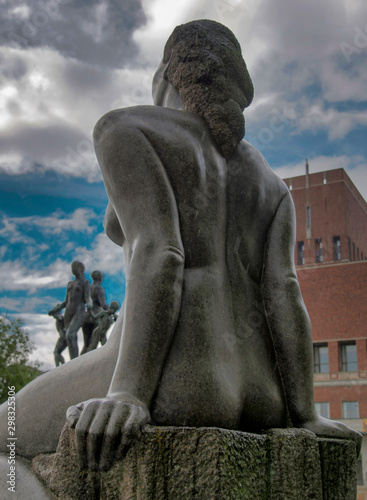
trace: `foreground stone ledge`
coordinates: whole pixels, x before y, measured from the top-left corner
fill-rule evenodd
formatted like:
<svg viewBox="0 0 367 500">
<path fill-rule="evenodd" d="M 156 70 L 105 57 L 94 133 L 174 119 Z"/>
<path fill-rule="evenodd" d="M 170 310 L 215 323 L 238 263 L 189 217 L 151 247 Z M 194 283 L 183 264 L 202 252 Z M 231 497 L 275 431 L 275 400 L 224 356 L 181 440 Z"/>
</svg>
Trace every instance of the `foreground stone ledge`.
<svg viewBox="0 0 367 500">
<path fill-rule="evenodd" d="M 310 431 L 295 429 L 274 429 L 263 435 L 252 434 L 215 428 L 157 427 L 145 426 L 141 439 L 132 446 L 123 460 L 116 462 L 110 471 L 101 473 L 80 471 L 77 464 L 74 431 L 65 424 L 56 453 L 36 456 L 32 464 L 37 477 L 47 486 L 56 498 L 67 500 L 86 498 L 90 499 L 153 500 L 210 500 L 265 499 L 278 500 L 282 499 L 297 500 L 313 499 L 318 500 L 356 500 L 356 488 L 355 444 L 350 441 L 330 439 L 318 439 Z"/>
</svg>

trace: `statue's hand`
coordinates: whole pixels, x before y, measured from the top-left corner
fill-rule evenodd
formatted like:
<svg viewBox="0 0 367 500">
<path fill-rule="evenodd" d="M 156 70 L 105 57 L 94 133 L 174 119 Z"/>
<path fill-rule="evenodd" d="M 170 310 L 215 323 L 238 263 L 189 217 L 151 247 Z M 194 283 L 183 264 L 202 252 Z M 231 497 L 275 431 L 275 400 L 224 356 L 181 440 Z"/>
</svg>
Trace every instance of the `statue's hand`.
<svg viewBox="0 0 367 500">
<path fill-rule="evenodd" d="M 133 439 L 139 437 L 142 426 L 150 422 L 151 418 L 146 405 L 133 397 L 107 397 L 103 399 L 92 399 L 69 408 L 66 415 L 69 425 L 75 429 L 77 450 L 80 468 L 89 468 L 93 470 L 108 470 L 112 465 L 116 457 L 122 457 L 126 452 Z"/>
<path fill-rule="evenodd" d="M 349 439 L 354 441 L 356 445 L 356 452 L 358 457 L 360 453 L 362 442 L 362 435 L 358 432 L 348 427 L 341 422 L 333 421 L 317 415 L 314 419 L 306 422 L 301 426 L 313 432 L 320 437 L 324 437 L 340 439 Z"/>
<path fill-rule="evenodd" d="M 64 308 L 64 304 L 57 304 L 57 305 L 52 308 L 52 309 L 48 311 L 48 315 L 53 316 L 53 315 L 58 313 Z"/>
</svg>

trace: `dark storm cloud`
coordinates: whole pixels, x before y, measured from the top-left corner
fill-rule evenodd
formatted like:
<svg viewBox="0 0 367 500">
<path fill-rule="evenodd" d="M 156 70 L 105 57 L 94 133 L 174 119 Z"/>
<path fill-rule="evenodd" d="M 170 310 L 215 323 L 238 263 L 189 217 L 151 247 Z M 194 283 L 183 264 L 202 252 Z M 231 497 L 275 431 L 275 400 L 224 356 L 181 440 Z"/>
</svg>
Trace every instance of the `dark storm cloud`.
<svg viewBox="0 0 367 500">
<path fill-rule="evenodd" d="M 0 44 L 18 46 L 23 48 L 42 47 L 52 48 L 63 54 L 92 64 L 114 67 L 121 67 L 135 56 L 138 50 L 136 45 L 132 39 L 133 32 L 144 24 L 146 20 L 140 0 L 95 0 L 87 2 L 82 0 L 29 0 L 25 2 L 21 0 L 2 0 L 1 5 L 0 36 Z"/>
<path fill-rule="evenodd" d="M 84 134 L 78 129 L 67 124 L 54 123 L 50 121 L 47 126 L 30 126 L 20 123 L 0 138 L 0 149 L 1 153 L 0 172 L 13 175 L 21 175 L 27 172 L 41 172 L 52 170 L 59 173 L 63 176 L 73 176 L 82 177 L 91 182 L 100 181 L 100 175 L 90 134 Z"/>
<path fill-rule="evenodd" d="M 0 85 L 4 79 L 9 80 L 19 80 L 26 74 L 27 70 L 27 64 L 22 58 L 15 56 L 11 58 L 7 57 L 6 58 L 4 54 L 0 54 Z"/>
<path fill-rule="evenodd" d="M 4 134 L 0 137 L 0 150 L 7 153 L 16 152 L 20 150 L 26 155 L 30 157 L 39 159 L 39 153 L 41 150 L 45 158 L 52 159 L 53 156 L 60 156 L 66 152 L 66 147 L 76 144 L 86 138 L 78 129 L 67 124 L 53 123 L 49 122 L 46 126 L 40 126 L 35 124 L 31 126 L 21 123 L 11 129 L 8 133 Z"/>
</svg>

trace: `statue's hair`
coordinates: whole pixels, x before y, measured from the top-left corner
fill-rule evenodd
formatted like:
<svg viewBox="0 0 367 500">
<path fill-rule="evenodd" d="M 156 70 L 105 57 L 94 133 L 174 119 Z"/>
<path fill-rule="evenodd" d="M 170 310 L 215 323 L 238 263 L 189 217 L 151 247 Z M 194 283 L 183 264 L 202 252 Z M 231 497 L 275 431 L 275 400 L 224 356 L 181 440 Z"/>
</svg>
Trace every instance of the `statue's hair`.
<svg viewBox="0 0 367 500">
<path fill-rule="evenodd" d="M 169 82 L 178 90 L 186 110 L 196 112 L 205 119 L 216 141 L 219 145 L 224 155 L 228 157 L 232 154 L 239 141 L 244 137 L 245 129 L 243 111 L 251 102 L 253 98 L 253 85 L 241 53 L 241 47 L 233 33 L 227 28 L 221 24 L 210 20 L 200 20 L 187 23 L 176 27 L 165 45 L 163 62 L 168 63 L 167 76 Z"/>
</svg>

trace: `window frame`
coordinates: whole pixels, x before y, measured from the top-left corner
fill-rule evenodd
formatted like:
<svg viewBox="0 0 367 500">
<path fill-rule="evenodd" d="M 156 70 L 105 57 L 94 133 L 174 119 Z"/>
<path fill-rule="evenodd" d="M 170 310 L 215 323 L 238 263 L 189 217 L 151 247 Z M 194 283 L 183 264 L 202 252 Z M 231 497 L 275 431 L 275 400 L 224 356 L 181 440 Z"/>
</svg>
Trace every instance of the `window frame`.
<svg viewBox="0 0 367 500">
<path fill-rule="evenodd" d="M 329 356 L 328 343 L 314 343 L 313 346 L 313 373 L 329 373 L 330 369 L 329 364 Z M 322 370 L 322 368 L 326 363 L 322 363 L 320 359 L 320 351 L 318 351 L 322 348 L 327 348 L 327 371 Z"/>
<path fill-rule="evenodd" d="M 304 265 L 305 263 L 305 251 L 304 240 L 301 240 L 297 242 L 297 265 Z"/>
<path fill-rule="evenodd" d="M 323 261 L 323 249 L 322 238 L 316 238 L 315 241 L 315 262 L 318 263 L 322 263 Z"/>
<path fill-rule="evenodd" d="M 333 236 L 333 243 L 334 257 L 334 261 L 340 261 L 341 259 L 341 240 L 339 235 L 335 236 Z"/>
<path fill-rule="evenodd" d="M 315 405 L 315 409 L 318 415 L 323 417 L 326 418 L 330 418 L 330 403 L 328 402 L 315 402 L 314 405 Z M 319 407 L 316 405 L 320 405 Z M 326 411 L 323 410 L 327 409 L 326 410 Z"/>
<path fill-rule="evenodd" d="M 339 349 L 340 367 L 340 371 L 343 372 L 357 372 L 358 370 L 358 358 L 356 341 L 342 341 L 344 342 L 339 342 Z M 355 361 L 348 360 L 348 352 L 347 347 L 350 346 L 354 346 L 355 348 Z M 354 365 L 355 363 L 355 369 L 351 369 L 349 365 Z"/>
<path fill-rule="evenodd" d="M 359 402 L 357 401 L 342 401 L 342 418 L 345 419 L 359 419 Z M 349 408 L 347 411 L 346 407 L 347 405 L 351 405 L 354 404 L 355 408 Z M 351 416 L 345 416 L 353 412 L 356 408 L 356 412 Z"/>
</svg>

